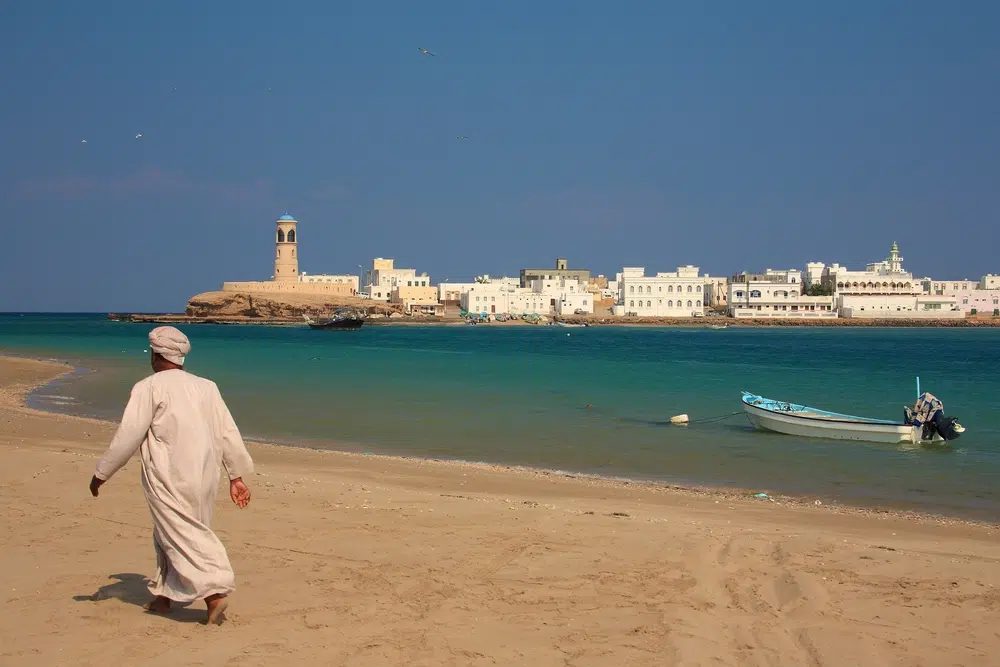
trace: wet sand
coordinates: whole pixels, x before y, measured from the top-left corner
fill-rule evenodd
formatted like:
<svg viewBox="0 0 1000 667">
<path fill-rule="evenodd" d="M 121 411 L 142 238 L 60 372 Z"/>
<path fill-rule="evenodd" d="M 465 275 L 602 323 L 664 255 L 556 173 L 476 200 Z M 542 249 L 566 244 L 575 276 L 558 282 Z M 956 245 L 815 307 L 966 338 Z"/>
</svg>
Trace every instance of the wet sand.
<svg viewBox="0 0 1000 667">
<path fill-rule="evenodd" d="M 228 549 L 239 579 L 225 625 L 208 629 L 199 604 L 164 617 L 144 613 L 145 580 L 155 569 L 150 520 L 141 492 L 137 462 L 132 462 L 91 499 L 86 485 L 114 430 L 113 424 L 24 408 L 25 393 L 71 368 L 33 360 L 0 358 L 0 593 L 0 665 L 487 665 L 847 665 L 996 665 L 1000 647 L 1000 538 L 997 527 L 668 489 L 480 465 L 390 458 L 251 444 L 258 472 L 248 480 L 254 500 L 241 512 L 221 493 L 214 525 Z"/>
</svg>

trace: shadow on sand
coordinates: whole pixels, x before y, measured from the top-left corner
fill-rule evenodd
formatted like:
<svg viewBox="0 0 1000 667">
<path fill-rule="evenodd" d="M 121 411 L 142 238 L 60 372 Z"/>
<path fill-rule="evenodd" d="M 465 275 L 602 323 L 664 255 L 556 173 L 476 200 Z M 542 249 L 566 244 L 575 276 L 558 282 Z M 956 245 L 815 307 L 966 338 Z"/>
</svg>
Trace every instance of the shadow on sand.
<svg viewBox="0 0 1000 667">
<path fill-rule="evenodd" d="M 133 573 L 119 573 L 108 577 L 114 581 L 101 587 L 91 595 L 77 595 L 72 598 L 78 602 L 98 602 L 108 599 L 116 599 L 143 609 L 153 598 L 148 589 L 149 579 L 145 576 Z M 174 602 L 168 614 L 155 614 L 178 622 L 189 623 L 206 623 L 206 610 L 194 608 Z"/>
</svg>

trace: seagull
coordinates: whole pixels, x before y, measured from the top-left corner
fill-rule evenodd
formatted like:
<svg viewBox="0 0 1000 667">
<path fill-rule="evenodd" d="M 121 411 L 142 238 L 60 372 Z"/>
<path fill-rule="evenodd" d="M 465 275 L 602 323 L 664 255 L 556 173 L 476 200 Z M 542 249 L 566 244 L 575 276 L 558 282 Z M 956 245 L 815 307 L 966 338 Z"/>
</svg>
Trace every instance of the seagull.
<svg viewBox="0 0 1000 667">
<path fill-rule="evenodd" d="M 418 47 L 420 52 L 424 55 L 428 55 L 433 56 L 436 55 L 426 49 L 421 47 Z"/>
<path fill-rule="evenodd" d="M 85 139 L 81 141 L 82 144 L 86 144 L 89 142 Z"/>
<path fill-rule="evenodd" d="M 135 135 L 135 139 L 139 139 L 143 136 L 142 133 L 138 133 Z"/>
<path fill-rule="evenodd" d="M 467 136 L 461 135 L 456 137 L 459 140 L 467 140 L 468 138 Z"/>
</svg>

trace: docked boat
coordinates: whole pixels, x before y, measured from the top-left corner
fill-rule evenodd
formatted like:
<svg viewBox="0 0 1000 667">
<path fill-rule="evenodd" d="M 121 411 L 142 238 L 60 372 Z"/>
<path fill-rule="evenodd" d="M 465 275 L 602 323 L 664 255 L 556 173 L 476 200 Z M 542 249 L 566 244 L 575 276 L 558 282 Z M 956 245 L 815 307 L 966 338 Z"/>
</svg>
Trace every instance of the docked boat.
<svg viewBox="0 0 1000 667">
<path fill-rule="evenodd" d="M 728 328 L 728 324 L 713 324 L 708 327 L 709 328 L 715 330 L 721 330 L 726 329 Z"/>
<path fill-rule="evenodd" d="M 744 411 L 751 424 L 756 428 L 795 436 L 898 444 L 902 443 L 919 444 L 941 443 L 958 438 L 966 430 L 952 417 L 945 417 L 941 400 L 928 393 L 921 394 L 913 408 L 904 407 L 904 421 L 880 420 L 821 410 L 807 406 L 769 399 L 743 391 L 742 402 Z"/>
<path fill-rule="evenodd" d="M 583 328 L 588 327 L 588 323 L 573 323 L 565 322 L 558 319 L 555 323 L 557 326 L 571 328 Z"/>
<path fill-rule="evenodd" d="M 365 322 L 365 318 L 359 315 L 343 313 L 338 313 L 323 322 L 317 322 L 313 320 L 307 315 L 303 316 L 306 322 L 311 329 L 318 330 L 355 330 L 361 328 Z"/>
</svg>

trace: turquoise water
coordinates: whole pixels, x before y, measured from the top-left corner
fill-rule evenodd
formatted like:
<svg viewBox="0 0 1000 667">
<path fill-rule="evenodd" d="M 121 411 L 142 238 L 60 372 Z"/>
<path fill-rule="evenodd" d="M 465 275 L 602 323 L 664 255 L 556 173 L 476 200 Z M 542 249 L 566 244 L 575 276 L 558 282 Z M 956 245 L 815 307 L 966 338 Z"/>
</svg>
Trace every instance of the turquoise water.
<svg viewBox="0 0 1000 667">
<path fill-rule="evenodd" d="M 855 504 L 903 507 L 951 515 L 996 519 L 1000 514 L 996 484 L 1000 470 L 1000 421 L 995 402 L 1000 393 L 1000 329 L 734 328 L 720 331 L 700 328 L 597 327 L 568 331 L 558 327 L 367 327 L 355 332 L 320 332 L 298 327 L 199 326 L 186 328 L 194 346 L 187 368 L 217 381 L 245 435 L 310 446 L 534 466 L 585 473 L 785 492 Z M 0 316 L 0 350 L 65 359 L 90 371 L 44 389 L 33 400 L 40 407 L 117 418 L 133 382 L 149 372 L 144 325 L 109 322 L 99 316 Z M 951 446 L 904 451 L 894 446 L 805 439 L 753 431 L 742 415 L 682 428 L 666 424 L 671 414 L 688 413 L 693 421 L 738 412 L 740 390 L 848 413 L 895 420 L 914 399 L 917 374 L 924 390 L 934 392 L 969 431 Z"/>
</svg>

